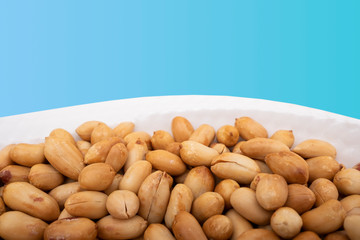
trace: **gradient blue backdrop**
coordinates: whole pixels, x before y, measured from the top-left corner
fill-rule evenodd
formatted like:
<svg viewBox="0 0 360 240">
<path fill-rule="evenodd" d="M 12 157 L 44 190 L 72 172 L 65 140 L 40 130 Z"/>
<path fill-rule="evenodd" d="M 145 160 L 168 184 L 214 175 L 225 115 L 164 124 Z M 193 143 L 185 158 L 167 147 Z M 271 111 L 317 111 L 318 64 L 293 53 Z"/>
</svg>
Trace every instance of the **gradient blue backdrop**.
<svg viewBox="0 0 360 240">
<path fill-rule="evenodd" d="M 190 94 L 226 95 L 259 98 L 293 103 L 321 109 L 353 117 L 360 118 L 359 104 L 360 74 L 360 1 L 311 0 L 215 1 L 202 0 L 196 1 L 121 1 L 21 1 L 17 0 L 5 1 L 0 0 L 0 116 L 4 116 L 66 106 L 110 100 L 144 96 Z"/>
</svg>

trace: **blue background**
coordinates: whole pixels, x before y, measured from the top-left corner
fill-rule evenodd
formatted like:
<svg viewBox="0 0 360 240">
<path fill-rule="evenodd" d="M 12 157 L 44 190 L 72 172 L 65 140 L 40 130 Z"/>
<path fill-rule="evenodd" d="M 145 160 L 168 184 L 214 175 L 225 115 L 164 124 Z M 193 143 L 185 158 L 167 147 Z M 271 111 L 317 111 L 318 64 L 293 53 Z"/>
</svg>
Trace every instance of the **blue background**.
<svg viewBox="0 0 360 240">
<path fill-rule="evenodd" d="M 121 1 L 36 1 L 0 0 L 0 116 L 5 116 L 54 108 L 101 101 L 147 96 L 189 94 L 226 95 L 266 99 L 298 104 L 325 110 L 360 119 L 359 103 L 360 73 L 360 1 L 311 0 L 215 1 L 202 0 L 196 1 Z"/>
</svg>

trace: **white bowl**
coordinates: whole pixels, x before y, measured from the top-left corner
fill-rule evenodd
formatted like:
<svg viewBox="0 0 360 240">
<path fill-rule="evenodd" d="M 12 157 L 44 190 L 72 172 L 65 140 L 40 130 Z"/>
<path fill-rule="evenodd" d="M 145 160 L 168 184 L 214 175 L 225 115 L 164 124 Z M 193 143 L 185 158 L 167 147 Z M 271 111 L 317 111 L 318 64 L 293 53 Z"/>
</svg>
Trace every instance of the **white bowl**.
<svg viewBox="0 0 360 240">
<path fill-rule="evenodd" d="M 134 121 L 137 130 L 147 131 L 151 135 L 153 131 L 161 129 L 169 131 L 172 118 L 179 115 L 188 118 L 195 128 L 203 123 L 210 124 L 216 129 L 225 124 L 234 124 L 235 118 L 243 116 L 250 116 L 262 124 L 268 131 L 270 135 L 280 129 L 294 130 L 295 145 L 302 141 L 310 138 L 321 139 L 329 142 L 335 146 L 338 152 L 337 160 L 346 166 L 351 167 L 360 162 L 360 120 L 324 111 L 296 105 L 265 100 L 223 96 L 191 96 L 170 96 L 137 98 L 104 102 L 76 106 L 31 113 L 0 118 L 0 149 L 7 144 L 25 142 L 30 143 L 41 142 L 54 128 L 64 128 L 76 136 L 75 129 L 82 123 L 89 120 L 97 120 L 102 121 L 113 127 L 123 121 Z"/>
</svg>

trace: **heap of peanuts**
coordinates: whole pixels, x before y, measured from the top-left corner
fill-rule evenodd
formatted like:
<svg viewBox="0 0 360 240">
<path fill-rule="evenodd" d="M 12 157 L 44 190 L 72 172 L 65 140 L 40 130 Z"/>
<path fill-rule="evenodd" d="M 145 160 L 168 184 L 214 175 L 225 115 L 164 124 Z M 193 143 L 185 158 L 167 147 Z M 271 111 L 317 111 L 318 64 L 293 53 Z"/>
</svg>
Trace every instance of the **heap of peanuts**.
<svg viewBox="0 0 360 240">
<path fill-rule="evenodd" d="M 82 140 L 76 142 L 70 133 L 63 129 L 54 129 L 41 144 L 11 144 L 0 150 L 0 177 L 4 185 L 0 192 L 0 236 L 5 239 L 143 239 L 145 240 L 186 239 L 231 239 L 235 240 L 250 239 L 360 239 L 360 172 L 355 168 L 346 168 L 336 161 L 336 149 L 329 143 L 321 140 L 309 139 L 293 147 L 294 137 L 292 130 L 278 130 L 270 138 L 264 126 L 249 117 L 237 118 L 234 125 L 224 125 L 216 131 L 212 126 L 204 124 L 195 129 L 185 117 L 174 117 L 171 126 L 172 134 L 163 130 L 155 131 L 152 136 L 142 131 L 134 131 L 134 122 L 122 122 L 113 129 L 100 121 L 88 121 L 77 127 L 76 132 Z"/>
</svg>

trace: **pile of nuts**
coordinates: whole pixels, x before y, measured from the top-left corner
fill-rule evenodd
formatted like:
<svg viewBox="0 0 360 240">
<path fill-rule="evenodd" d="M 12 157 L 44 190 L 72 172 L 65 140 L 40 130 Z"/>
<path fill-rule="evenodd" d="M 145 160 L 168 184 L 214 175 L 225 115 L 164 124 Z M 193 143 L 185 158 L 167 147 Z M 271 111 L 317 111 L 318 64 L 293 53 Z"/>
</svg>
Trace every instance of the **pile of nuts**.
<svg viewBox="0 0 360 240">
<path fill-rule="evenodd" d="M 172 119 L 171 133 L 163 130 L 155 131 L 152 136 L 144 131 L 134 131 L 134 122 L 123 122 L 113 128 L 100 121 L 88 121 L 77 127 L 76 132 L 82 140 L 76 141 L 70 133 L 63 129 L 55 129 L 45 139 L 45 143 L 35 144 L 20 143 L 8 145 L 0 151 L 0 178 L 3 184 L 0 191 L 0 236 L 4 239 L 141 239 L 150 240 L 169 239 L 191 240 L 212 239 L 216 240 L 229 239 L 237 240 L 248 239 L 360 239 L 360 171 L 355 168 L 346 168 L 336 161 L 336 149 L 328 142 L 316 139 L 305 140 L 293 148 L 294 136 L 292 130 L 279 130 L 269 137 L 267 131 L 260 123 L 249 117 L 236 118 L 234 125 L 225 125 L 216 130 L 211 126 L 203 123 L 196 130 L 186 118 L 178 116 Z"/>
</svg>

